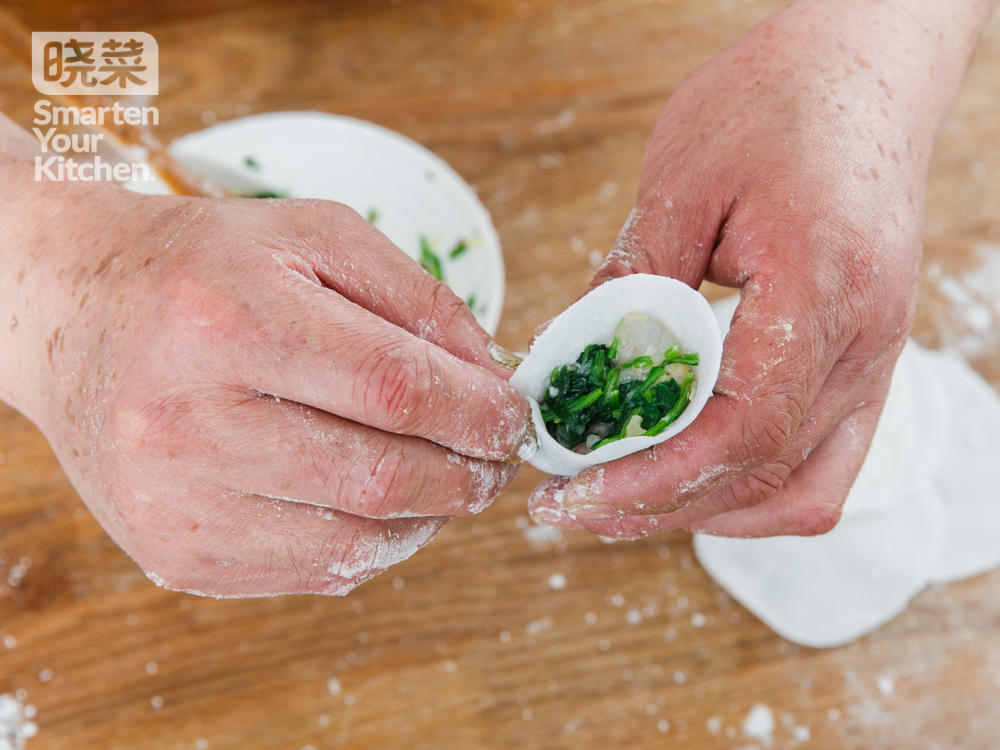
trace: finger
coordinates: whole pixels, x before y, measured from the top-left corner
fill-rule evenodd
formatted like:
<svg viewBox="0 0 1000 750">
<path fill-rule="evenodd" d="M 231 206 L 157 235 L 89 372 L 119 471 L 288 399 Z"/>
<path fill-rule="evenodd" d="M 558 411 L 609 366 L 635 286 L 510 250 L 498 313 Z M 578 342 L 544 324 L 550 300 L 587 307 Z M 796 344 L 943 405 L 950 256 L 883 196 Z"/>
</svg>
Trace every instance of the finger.
<svg viewBox="0 0 1000 750">
<path fill-rule="evenodd" d="M 875 415 L 876 421 L 884 405 L 891 379 L 892 364 L 895 358 L 894 351 L 875 364 L 856 361 L 843 361 L 837 364 L 817 398 L 811 412 L 793 438 L 788 449 L 774 461 L 753 468 L 728 485 L 671 515 L 670 524 L 679 528 L 693 529 L 705 520 L 734 510 L 747 509 L 766 503 L 785 486 L 791 476 L 847 421 L 856 419 L 859 408 Z"/>
<path fill-rule="evenodd" d="M 660 183 L 642 192 L 620 233 L 614 247 L 596 273 L 591 283 L 590 290 L 611 279 L 634 273 L 650 273 L 676 278 L 697 289 L 704 275 L 727 208 L 719 197 L 690 187 L 680 188 L 678 183 Z"/>
<path fill-rule="evenodd" d="M 757 506 L 723 513 L 696 525 L 694 530 L 703 533 L 725 536 L 756 537 L 783 535 L 814 535 L 828 533 L 839 521 L 845 500 L 862 466 L 876 429 L 881 408 L 880 403 L 866 403 L 845 419 L 789 477 L 779 491 Z"/>
<path fill-rule="evenodd" d="M 430 274 L 362 216 L 343 204 L 323 201 L 320 208 L 331 215 L 328 226 L 336 230 L 317 234 L 315 230 L 316 204 L 311 204 L 307 217 L 310 229 L 302 234 L 310 239 L 303 252 L 313 271 L 322 283 L 376 315 L 466 361 L 475 363 L 505 378 L 513 372 L 506 352 L 493 343 L 491 337 L 478 323 L 469 306 L 444 283 Z"/>
<path fill-rule="evenodd" d="M 859 398 L 850 398 L 848 407 L 837 411 L 832 424 L 826 427 L 831 411 L 822 401 L 837 402 L 838 385 L 849 378 L 832 378 L 824 399 L 817 399 L 817 415 L 810 415 L 787 452 L 771 465 L 759 467 L 691 505 L 660 515 L 621 514 L 615 519 L 582 519 L 579 526 L 604 537 L 623 533 L 625 538 L 636 538 L 678 529 L 703 530 L 710 519 L 725 516 L 737 519 L 757 508 L 781 508 L 781 503 L 788 500 L 787 488 L 792 477 L 801 477 L 803 472 L 809 472 L 810 463 L 829 453 L 828 445 L 845 426 L 855 438 L 863 461 L 890 384 L 887 376 L 863 386 Z M 829 491 L 814 491 L 815 504 L 818 509 L 830 508 L 829 497 L 844 497 L 858 472 L 847 455 L 838 476 L 829 478 Z M 784 519 L 765 528 L 754 520 L 742 531 L 733 520 L 732 534 L 750 536 L 803 533 L 799 524 L 782 525 Z"/>
<path fill-rule="evenodd" d="M 588 288 L 588 292 L 607 281 L 634 273 L 656 274 L 678 279 L 697 289 L 704 275 L 726 211 L 724 203 L 713 196 L 682 188 L 657 184 L 647 190 L 643 190 L 619 234 L 614 246 L 594 275 Z M 532 343 L 551 323 L 552 318 L 537 327 L 532 335 Z"/>
<path fill-rule="evenodd" d="M 424 437 L 468 456 L 502 461 L 513 456 L 531 428 L 528 402 L 503 379 L 409 333 L 323 287 L 316 285 L 281 265 L 266 272 L 284 269 L 277 292 L 262 293 L 259 302 L 266 311 L 239 329 L 234 361 L 236 376 L 249 388 L 311 406 L 387 432 Z"/>
<path fill-rule="evenodd" d="M 151 580 L 168 589 L 224 598 L 292 594 L 342 595 L 394 565 L 405 560 L 430 541 L 444 526 L 448 518 L 375 520 L 275 499 L 229 493 L 222 495 L 207 495 L 178 505 L 184 510 L 164 518 L 156 533 L 175 542 L 169 545 L 147 545 L 136 558 Z M 150 551 L 161 555 L 151 558 Z"/>
<path fill-rule="evenodd" d="M 528 511 L 531 518 L 539 524 L 558 528 L 571 529 L 579 529 L 584 528 L 566 510 L 563 505 L 563 491 L 570 481 L 569 477 L 550 477 L 539 484 L 530 495 L 528 502 Z"/>
<path fill-rule="evenodd" d="M 368 518 L 391 518 L 425 516 L 462 516 L 481 512 L 516 475 L 517 466 L 467 457 L 420 438 L 392 435 L 292 402 L 253 396 L 243 398 L 203 423 L 203 440 L 229 448 L 215 473 L 216 482 L 243 492 L 313 504 Z"/>
<path fill-rule="evenodd" d="M 685 506 L 729 483 L 753 468 L 775 461 L 788 447 L 846 342 L 820 347 L 815 342 L 825 342 L 827 334 L 818 330 L 809 306 L 791 294 L 784 296 L 766 293 L 767 284 L 747 285 L 725 342 L 722 366 L 714 393 L 696 420 L 682 433 L 647 450 L 580 472 L 564 491 L 564 503 L 577 519 L 614 517 L 620 514 L 662 513 Z"/>
</svg>

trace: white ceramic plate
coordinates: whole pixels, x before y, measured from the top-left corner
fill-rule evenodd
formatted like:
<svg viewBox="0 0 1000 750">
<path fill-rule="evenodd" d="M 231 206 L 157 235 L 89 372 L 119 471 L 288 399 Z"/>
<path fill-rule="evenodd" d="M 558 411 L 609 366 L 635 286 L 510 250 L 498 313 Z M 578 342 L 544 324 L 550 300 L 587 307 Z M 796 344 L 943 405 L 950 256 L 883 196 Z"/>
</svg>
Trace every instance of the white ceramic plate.
<svg viewBox="0 0 1000 750">
<path fill-rule="evenodd" d="M 281 112 L 250 116 L 222 123 L 173 141 L 169 151 L 188 166 L 235 193 L 278 192 L 293 198 L 321 198 L 343 202 L 363 215 L 376 214 L 374 225 L 413 258 L 420 258 L 420 235 L 424 235 L 442 260 L 445 280 L 462 299 L 468 300 L 481 325 L 492 334 L 496 332 L 504 297 L 504 269 L 499 239 L 489 215 L 471 187 L 446 162 L 421 145 L 387 128 L 349 117 L 313 112 Z M 165 185 L 147 183 L 128 187 L 145 192 L 166 192 Z M 447 255 L 463 239 L 469 248 L 454 260 Z"/>
</svg>

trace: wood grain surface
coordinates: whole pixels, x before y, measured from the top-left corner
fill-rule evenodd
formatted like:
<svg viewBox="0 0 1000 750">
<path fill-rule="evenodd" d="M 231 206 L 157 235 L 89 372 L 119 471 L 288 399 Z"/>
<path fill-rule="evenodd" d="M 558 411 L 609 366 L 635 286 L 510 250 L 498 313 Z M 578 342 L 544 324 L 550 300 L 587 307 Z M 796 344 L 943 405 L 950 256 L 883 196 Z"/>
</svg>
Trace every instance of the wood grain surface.
<svg viewBox="0 0 1000 750">
<path fill-rule="evenodd" d="M 874 634 L 844 648 L 817 652 L 784 642 L 729 597 L 696 565 L 686 533 L 630 544 L 605 544 L 587 534 L 546 532 L 526 519 L 525 498 L 541 475 L 530 469 L 482 516 L 453 522 L 425 551 L 343 599 L 305 598 L 217 602 L 155 588 L 89 517 L 38 431 L 12 410 L 0 406 L 0 694 L 17 692 L 37 709 L 38 732 L 28 750 L 204 748 L 470 748 L 744 748 L 762 745 L 742 733 L 752 705 L 765 703 L 775 715 L 774 748 L 1000 748 L 1000 572 L 920 593 L 908 611 Z M 157 37 L 161 59 L 160 136 L 166 141 L 212 122 L 257 112 L 308 109 L 350 114 L 397 129 L 439 153 L 478 189 L 501 234 L 507 265 L 508 294 L 498 339 L 522 349 L 536 325 L 564 308 L 581 292 L 629 211 L 648 134 L 664 101 L 686 74 L 784 3 L 773 0 L 633 0 L 280 3 L 216 0 L 150 3 L 86 0 L 40 3 L 9 3 L 33 29 L 145 30 Z M 974 336 L 943 279 L 965 284 L 983 259 L 980 242 L 1000 242 L 1000 18 L 994 18 L 976 52 L 963 89 L 938 144 L 930 181 L 925 269 L 916 336 L 929 345 L 961 345 L 979 371 L 1000 387 L 1000 320 Z M 0 108 L 27 126 L 36 97 L 26 71 L 0 51 Z"/>
</svg>

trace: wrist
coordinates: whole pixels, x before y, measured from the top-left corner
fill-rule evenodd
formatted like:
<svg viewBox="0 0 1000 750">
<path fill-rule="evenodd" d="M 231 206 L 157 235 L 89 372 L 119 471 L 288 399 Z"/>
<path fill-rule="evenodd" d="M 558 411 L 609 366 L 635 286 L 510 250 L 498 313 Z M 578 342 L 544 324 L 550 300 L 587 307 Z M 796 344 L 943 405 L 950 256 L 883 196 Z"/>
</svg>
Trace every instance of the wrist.
<svg viewBox="0 0 1000 750">
<path fill-rule="evenodd" d="M 54 350 L 59 347 L 61 331 L 56 321 L 67 319 L 67 307 L 74 268 L 79 266 L 78 255 L 86 243 L 77 228 L 80 212 L 93 214 L 92 198 L 100 191 L 91 185 L 35 180 L 34 160 L 39 148 L 34 139 L 0 113 L 0 291 L 0 398 L 40 425 L 44 412 L 52 374 Z"/>
<path fill-rule="evenodd" d="M 859 157 L 855 167 L 891 174 L 911 185 L 925 182 L 934 140 L 957 91 L 978 32 L 995 0 L 969 0 L 947 4 L 936 0 L 798 0 L 754 29 L 737 45 L 739 69 L 734 75 L 742 82 L 755 82 L 751 97 L 778 91 L 785 100 L 788 126 L 800 128 L 811 141 Z"/>
</svg>

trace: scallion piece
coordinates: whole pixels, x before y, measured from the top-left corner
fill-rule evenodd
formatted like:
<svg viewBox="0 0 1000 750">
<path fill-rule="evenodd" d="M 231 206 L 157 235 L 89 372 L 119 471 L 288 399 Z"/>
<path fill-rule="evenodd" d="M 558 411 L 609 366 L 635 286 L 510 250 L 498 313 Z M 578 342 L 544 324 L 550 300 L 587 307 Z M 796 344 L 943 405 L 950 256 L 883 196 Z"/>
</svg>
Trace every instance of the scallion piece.
<svg viewBox="0 0 1000 750">
<path fill-rule="evenodd" d="M 429 241 L 425 235 L 420 235 L 420 263 L 426 271 L 438 280 L 443 281 L 444 276 L 443 269 L 440 258 L 434 250 Z"/>
<path fill-rule="evenodd" d="M 651 357 L 647 356 L 639 356 L 621 365 L 621 369 L 630 369 L 634 368 L 639 369 L 653 366 L 655 363 Z"/>
</svg>

